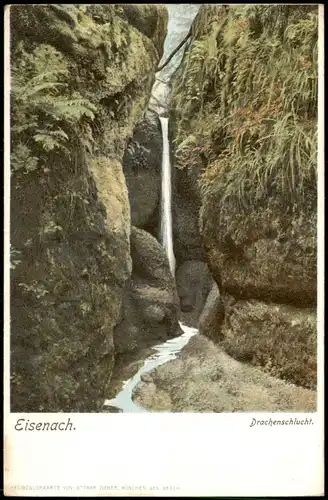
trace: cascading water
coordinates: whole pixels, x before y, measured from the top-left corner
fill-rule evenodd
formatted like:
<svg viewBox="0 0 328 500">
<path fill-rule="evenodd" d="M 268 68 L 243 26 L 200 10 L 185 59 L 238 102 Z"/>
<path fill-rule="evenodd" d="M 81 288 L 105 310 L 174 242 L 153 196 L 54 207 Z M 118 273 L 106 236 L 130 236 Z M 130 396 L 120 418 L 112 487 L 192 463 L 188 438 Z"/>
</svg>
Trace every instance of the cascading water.
<svg viewBox="0 0 328 500">
<path fill-rule="evenodd" d="M 188 342 L 191 337 L 199 332 L 197 329 L 188 327 L 179 322 L 180 326 L 184 333 L 180 336 L 169 340 L 164 343 L 154 347 L 155 354 L 146 359 L 143 365 L 135 375 L 123 384 L 123 389 L 118 393 L 114 399 L 105 401 L 105 405 L 113 408 L 118 408 L 124 412 L 144 412 L 146 411 L 132 400 L 133 390 L 140 381 L 142 374 L 146 373 L 159 366 L 171 360 L 175 359 L 177 355 Z M 170 268 L 173 277 L 175 273 L 175 260 L 173 248 L 172 219 L 172 209 L 171 202 L 172 198 L 171 185 L 171 169 L 170 154 L 168 134 L 168 118 L 164 117 L 160 117 L 163 141 L 162 166 L 162 200 L 161 223 L 161 236 L 162 244 L 167 254 Z"/>
<path fill-rule="evenodd" d="M 175 260 L 173 248 L 172 219 L 172 194 L 170 150 L 168 134 L 168 118 L 160 115 L 166 111 L 169 95 L 169 87 L 167 83 L 169 78 L 181 60 L 182 54 L 178 52 L 167 67 L 157 76 L 157 80 L 154 86 L 150 107 L 158 113 L 161 124 L 163 141 L 162 164 L 162 192 L 161 231 L 160 238 L 167 255 L 171 272 L 174 277 L 175 271 Z M 153 348 L 155 353 L 146 359 L 143 365 L 133 377 L 124 382 L 122 390 L 118 393 L 114 399 L 105 401 L 105 407 L 112 407 L 112 410 L 119 409 L 124 412 L 143 412 L 147 411 L 135 403 L 132 398 L 134 389 L 141 379 L 142 375 L 171 360 L 176 358 L 181 349 L 188 343 L 190 338 L 198 333 L 197 329 L 188 327 L 179 322 L 180 326 L 184 333 L 180 336 L 169 340 Z M 180 5 L 168 5 L 169 15 L 168 35 L 165 43 L 163 60 L 185 36 L 200 6 L 178 4 Z"/>
<path fill-rule="evenodd" d="M 171 202 L 172 198 L 171 179 L 171 171 L 170 152 L 168 134 L 168 118 L 164 117 L 160 117 L 160 119 L 162 130 L 163 145 L 162 160 L 162 200 L 161 223 L 161 238 L 162 244 L 167 254 L 170 269 L 173 276 L 175 273 L 175 260 L 173 246 L 172 223 L 172 211 Z"/>
<path fill-rule="evenodd" d="M 118 409 L 124 412 L 143 412 L 147 411 L 135 403 L 132 398 L 133 394 L 133 390 L 140 381 L 142 375 L 163 364 L 171 360 L 175 359 L 177 355 L 188 342 L 191 337 L 198 333 L 197 329 L 191 328 L 184 325 L 180 322 L 180 326 L 184 333 L 180 336 L 169 340 L 164 343 L 154 347 L 155 354 L 146 359 L 143 365 L 135 375 L 123 384 L 123 389 L 118 393 L 114 399 L 105 401 L 105 406 Z M 175 260 L 173 248 L 172 219 L 172 209 L 171 202 L 172 198 L 171 181 L 171 169 L 170 154 L 168 134 L 168 118 L 164 117 L 160 117 L 163 141 L 162 164 L 162 200 L 161 223 L 161 241 L 167 255 L 171 272 L 174 277 L 175 271 Z"/>
</svg>

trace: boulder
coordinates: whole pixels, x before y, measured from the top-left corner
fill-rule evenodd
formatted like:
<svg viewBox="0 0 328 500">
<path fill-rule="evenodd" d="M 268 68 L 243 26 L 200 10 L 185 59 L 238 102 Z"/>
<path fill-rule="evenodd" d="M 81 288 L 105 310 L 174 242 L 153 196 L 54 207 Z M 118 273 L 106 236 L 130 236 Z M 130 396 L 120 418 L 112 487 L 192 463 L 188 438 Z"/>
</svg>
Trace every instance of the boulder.
<svg viewBox="0 0 328 500">
<path fill-rule="evenodd" d="M 215 342 L 231 356 L 240 361 L 256 366 L 273 375 L 309 389 L 315 389 L 317 373 L 316 358 L 317 343 L 316 310 L 312 308 L 300 308 L 284 304 L 262 302 L 252 299 L 247 301 L 237 300 L 231 296 L 225 295 L 221 296 L 215 284 L 208 297 L 199 321 L 199 332 Z"/>
<path fill-rule="evenodd" d="M 149 38 L 136 29 L 118 5 L 13 5 L 10 11 L 12 90 L 11 123 L 12 127 L 11 142 L 11 244 L 15 260 L 11 274 L 11 412 L 91 412 L 100 410 L 115 363 L 114 328 L 119 323 L 125 287 L 131 275 L 130 236 L 131 225 L 128 193 L 121 163 L 125 149 L 135 127 L 145 115 L 166 30 L 167 15 L 164 8 L 152 6 L 155 27 Z"/>
<path fill-rule="evenodd" d="M 175 283 L 171 273 L 169 270 L 169 263 L 163 247 L 161 245 L 154 237 L 147 232 L 136 227 L 132 227 L 131 236 L 131 254 L 133 265 L 133 278 L 135 282 L 145 283 L 148 285 L 153 285 L 162 288 L 167 289 L 171 292 L 176 293 Z"/>
<path fill-rule="evenodd" d="M 296 305 L 302 307 L 307 307 L 316 305 L 317 287 L 317 218 L 314 210 L 306 214 L 300 210 L 293 214 L 289 214 L 281 210 L 273 200 L 267 200 L 265 209 L 259 208 L 248 213 L 232 214 L 220 207 L 220 200 L 209 197 L 204 198 L 201 217 L 201 228 L 209 267 L 216 281 L 221 284 L 226 293 L 240 299 L 255 299 Z"/>
<path fill-rule="evenodd" d="M 166 313 L 164 308 L 157 304 L 153 305 L 150 305 L 145 308 L 143 312 L 143 315 L 146 321 L 150 323 L 160 323 L 162 322 L 164 318 Z"/>
<path fill-rule="evenodd" d="M 216 283 L 214 283 L 210 292 L 207 297 L 206 302 L 203 309 L 200 317 L 198 326 L 200 333 L 217 342 L 219 341 L 222 335 L 221 328 L 224 319 L 225 307 L 224 303 L 221 296 L 220 292 Z"/>
<path fill-rule="evenodd" d="M 113 338 L 113 330 L 118 321 L 124 288 L 132 269 L 129 244 L 130 218 L 127 191 L 121 164 L 104 158 L 97 158 L 86 164 L 83 173 L 87 182 L 87 191 L 79 191 L 88 201 L 88 211 L 86 215 L 83 205 L 76 203 L 74 212 L 70 211 L 66 190 L 71 174 L 63 171 L 61 164 L 53 165 L 50 175 L 53 197 L 48 197 L 43 190 L 42 176 L 34 176 L 34 197 L 42 198 L 42 216 L 36 212 L 30 215 L 38 215 L 40 232 L 37 240 L 32 239 L 35 226 L 17 220 L 16 214 L 12 219 L 13 226 L 22 237 L 21 262 L 16 266 L 12 275 L 11 368 L 11 411 L 97 411 L 101 407 L 114 365 L 115 353 Z M 12 199 L 13 206 L 25 212 L 23 201 L 15 195 Z M 23 188 L 20 196 L 31 197 L 33 192 Z M 19 186 L 32 181 L 26 177 Z M 61 204 L 56 205 L 56 195 L 61 200 Z M 53 220 L 57 221 L 58 228 L 54 228 Z"/>
<path fill-rule="evenodd" d="M 170 271 L 168 261 L 163 248 L 153 236 L 143 230 L 133 227 L 131 234 L 132 274 L 125 290 L 121 320 L 115 331 L 115 346 L 118 353 L 122 354 L 132 353 L 136 350 L 140 350 L 163 341 L 180 333 L 178 322 L 179 314 L 178 298 L 174 279 Z"/>
<path fill-rule="evenodd" d="M 315 390 L 317 377 L 317 333 L 316 310 L 312 308 L 298 308 L 288 305 L 273 303 L 265 303 L 254 300 L 245 301 L 225 300 L 225 320 L 221 327 L 216 329 L 217 340 L 221 339 L 220 346 L 231 356 L 238 360 L 260 367 L 274 376 L 279 377 L 301 386 Z"/>
</svg>

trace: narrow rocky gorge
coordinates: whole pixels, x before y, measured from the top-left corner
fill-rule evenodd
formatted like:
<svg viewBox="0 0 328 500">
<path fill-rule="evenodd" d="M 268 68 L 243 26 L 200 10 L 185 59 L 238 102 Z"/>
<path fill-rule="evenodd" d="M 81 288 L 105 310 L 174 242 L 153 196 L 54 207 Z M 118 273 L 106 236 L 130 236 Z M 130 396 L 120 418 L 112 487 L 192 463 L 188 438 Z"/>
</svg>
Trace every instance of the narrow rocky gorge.
<svg viewBox="0 0 328 500">
<path fill-rule="evenodd" d="M 146 411 L 183 412 L 316 411 L 316 214 L 317 13 L 315 6 L 242 6 L 190 5 L 187 13 L 182 5 L 116 5 L 74 5 L 12 6 L 11 11 L 12 48 L 11 139 L 11 411 L 58 412 Z M 185 39 L 184 45 L 167 64 L 170 54 Z"/>
<path fill-rule="evenodd" d="M 178 265 L 176 279 L 184 323 L 198 326 L 200 335 L 191 339 L 178 358 L 144 375 L 134 392 L 134 401 L 152 411 L 312 411 L 316 409 L 317 345 L 316 306 L 316 59 L 317 28 L 316 8 L 254 7 L 202 6 L 193 22 L 191 40 L 180 64 L 171 81 L 172 88 L 169 109 L 175 180 L 173 199 L 174 221 L 174 249 Z M 300 78 L 307 77 L 308 93 L 292 102 L 282 93 L 298 85 L 287 73 L 291 69 Z M 296 151 L 294 140 L 303 133 L 309 134 L 307 146 Z M 266 93 L 262 81 L 256 80 L 259 70 L 270 85 Z M 274 74 L 264 57 L 278 67 Z M 271 41 L 279 47 L 279 54 L 271 51 Z M 294 118 L 295 131 L 288 121 L 288 113 Z M 300 36 L 306 29 L 310 28 L 305 42 Z M 291 59 L 284 59 L 283 49 L 291 55 Z M 259 101 L 257 91 L 262 88 L 263 99 Z M 301 132 L 301 122 L 305 118 L 307 124 Z M 250 75 L 251 64 L 256 72 Z"/>
</svg>

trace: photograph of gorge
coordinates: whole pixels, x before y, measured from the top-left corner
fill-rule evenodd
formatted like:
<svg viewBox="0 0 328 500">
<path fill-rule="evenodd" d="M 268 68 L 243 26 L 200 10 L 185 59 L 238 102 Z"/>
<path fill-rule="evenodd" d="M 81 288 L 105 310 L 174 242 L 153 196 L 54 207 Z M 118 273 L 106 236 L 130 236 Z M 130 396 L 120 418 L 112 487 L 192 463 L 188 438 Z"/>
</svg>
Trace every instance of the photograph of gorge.
<svg viewBox="0 0 328 500">
<path fill-rule="evenodd" d="M 118 4 L 33 4 L 10 6 L 10 135 L 10 408 L 12 412 L 157 413 L 315 412 L 317 407 L 317 235 L 318 5 Z"/>
</svg>

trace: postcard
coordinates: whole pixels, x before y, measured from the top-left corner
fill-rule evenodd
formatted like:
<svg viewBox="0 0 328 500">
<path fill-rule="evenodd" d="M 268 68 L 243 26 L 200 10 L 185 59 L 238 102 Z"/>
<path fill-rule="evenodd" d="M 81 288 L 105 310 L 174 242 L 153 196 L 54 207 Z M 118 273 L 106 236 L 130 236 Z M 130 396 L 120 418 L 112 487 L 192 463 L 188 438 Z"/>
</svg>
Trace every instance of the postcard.
<svg viewBox="0 0 328 500">
<path fill-rule="evenodd" d="M 4 357 L 4 491 L 6 496 L 324 496 L 323 476 L 324 184 L 324 72 L 323 5 L 314 4 L 42 4 L 6 6 L 5 13 L 5 86 Z"/>
</svg>

